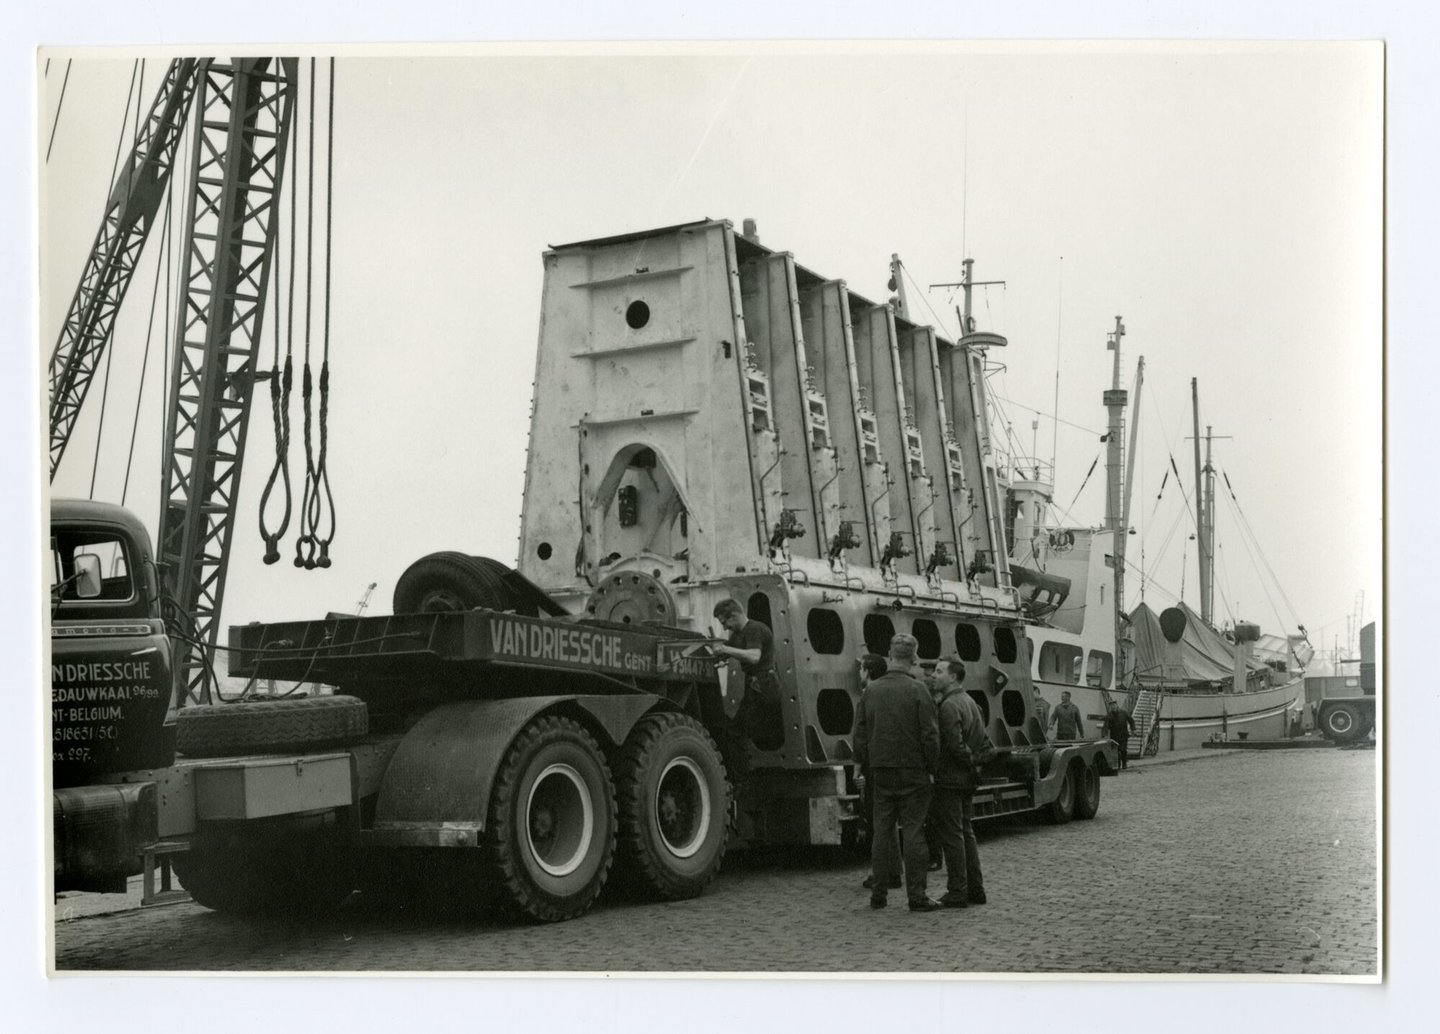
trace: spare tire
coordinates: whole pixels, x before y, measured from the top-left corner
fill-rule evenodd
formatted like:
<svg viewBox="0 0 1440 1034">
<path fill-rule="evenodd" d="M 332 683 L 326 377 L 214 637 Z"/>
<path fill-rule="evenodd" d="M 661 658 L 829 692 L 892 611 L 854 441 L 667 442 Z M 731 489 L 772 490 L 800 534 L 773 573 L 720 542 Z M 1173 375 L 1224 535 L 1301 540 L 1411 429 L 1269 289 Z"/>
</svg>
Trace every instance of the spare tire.
<svg viewBox="0 0 1440 1034">
<path fill-rule="evenodd" d="M 299 749 L 339 744 L 364 736 L 368 730 L 368 712 L 364 702 L 352 696 L 327 696 L 286 698 L 184 707 L 177 712 L 176 731 L 178 753 L 189 757 L 198 758 Z"/>
<path fill-rule="evenodd" d="M 393 609 L 396 614 L 463 611 L 477 608 L 506 609 L 508 594 L 500 577 L 489 563 L 481 564 L 478 559 L 454 551 L 444 551 L 430 554 L 416 561 L 399 577 L 393 596 Z"/>
</svg>

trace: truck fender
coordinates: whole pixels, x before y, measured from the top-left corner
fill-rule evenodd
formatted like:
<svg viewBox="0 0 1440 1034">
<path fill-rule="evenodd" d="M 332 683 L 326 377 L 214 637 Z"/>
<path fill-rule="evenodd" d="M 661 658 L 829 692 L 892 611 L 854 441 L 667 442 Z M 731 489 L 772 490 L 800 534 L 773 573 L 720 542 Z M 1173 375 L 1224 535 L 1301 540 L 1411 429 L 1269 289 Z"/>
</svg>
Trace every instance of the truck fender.
<svg viewBox="0 0 1440 1034">
<path fill-rule="evenodd" d="M 484 830 L 495 775 L 513 739 L 539 714 L 563 704 L 575 705 L 593 719 L 611 743 L 621 744 L 637 721 L 661 700 L 652 694 L 543 696 L 488 700 L 466 700 L 443 704 L 426 713 L 408 732 L 396 750 L 381 783 L 375 813 L 375 827 L 434 827 L 443 824 L 466 824 Z"/>
</svg>

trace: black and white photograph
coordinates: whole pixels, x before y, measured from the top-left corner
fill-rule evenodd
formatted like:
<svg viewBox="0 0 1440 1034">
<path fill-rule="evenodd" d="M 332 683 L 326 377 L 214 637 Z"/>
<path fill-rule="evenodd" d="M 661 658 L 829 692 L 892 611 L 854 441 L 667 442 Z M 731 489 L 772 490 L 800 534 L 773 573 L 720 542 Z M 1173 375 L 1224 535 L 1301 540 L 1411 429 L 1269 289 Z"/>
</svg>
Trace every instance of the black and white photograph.
<svg viewBox="0 0 1440 1034">
<path fill-rule="evenodd" d="M 43 316 L 48 341 L 55 966 L 62 969 L 1259 973 L 1374 977 L 1380 964 L 1376 739 L 1379 583 L 1381 47 L 1373 44 L 822 46 L 773 44 L 249 58 L 41 53 Z M 908 942 L 815 943 L 807 930 L 867 913 Z M 1303 497 L 1333 479 L 1348 485 L 1318 522 L 1300 518 Z M 1342 258 L 1349 274 L 1315 294 Z M 1327 420 L 1343 384 L 1346 420 Z"/>
<path fill-rule="evenodd" d="M 677 40 L 394 44 L 41 45 L 34 53 L 35 461 L 40 628 L 43 857 L 37 963 L 54 983 L 139 975 L 695 979 L 887 987 L 1062 980 L 1086 995 L 1121 981 L 1383 986 L 1390 949 L 1388 765 L 1391 595 L 1387 445 L 1387 45 L 1380 38 L 1288 40 Z"/>
</svg>

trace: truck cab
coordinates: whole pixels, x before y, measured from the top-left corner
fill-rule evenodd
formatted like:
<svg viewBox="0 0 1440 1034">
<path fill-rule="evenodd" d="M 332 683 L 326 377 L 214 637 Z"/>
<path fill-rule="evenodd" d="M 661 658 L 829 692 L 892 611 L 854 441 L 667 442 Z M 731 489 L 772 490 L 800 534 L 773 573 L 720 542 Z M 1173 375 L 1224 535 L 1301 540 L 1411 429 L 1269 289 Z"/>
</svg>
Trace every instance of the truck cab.
<svg viewBox="0 0 1440 1034">
<path fill-rule="evenodd" d="M 55 890 L 120 890 L 128 876 L 140 872 L 143 847 L 156 840 L 155 784 L 100 785 L 106 774 L 168 766 L 175 754 L 171 647 L 161 615 L 159 583 L 148 533 L 137 517 L 122 508 L 99 502 L 63 499 L 52 501 L 49 539 L 50 709 L 54 819 Z"/>
</svg>

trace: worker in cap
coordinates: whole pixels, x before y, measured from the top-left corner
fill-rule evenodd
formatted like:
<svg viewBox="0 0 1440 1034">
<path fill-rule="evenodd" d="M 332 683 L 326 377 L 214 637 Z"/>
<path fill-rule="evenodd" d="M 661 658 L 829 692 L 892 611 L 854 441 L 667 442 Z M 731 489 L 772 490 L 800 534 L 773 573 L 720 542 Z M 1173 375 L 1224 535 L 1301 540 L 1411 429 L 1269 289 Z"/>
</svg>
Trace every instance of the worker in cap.
<svg viewBox="0 0 1440 1034">
<path fill-rule="evenodd" d="M 943 907 L 926 894 L 929 853 L 923 830 L 932 794 L 932 775 L 939 761 L 939 732 L 935 707 L 926 686 L 914 676 L 919 642 L 909 634 L 896 634 L 890 642 L 886 673 L 870 682 L 860 702 L 854 740 L 856 761 L 868 768 L 873 785 L 871 908 L 885 908 L 894 860 L 889 849 L 898 825 L 902 834 L 907 898 L 912 912 L 933 911 Z"/>
</svg>

